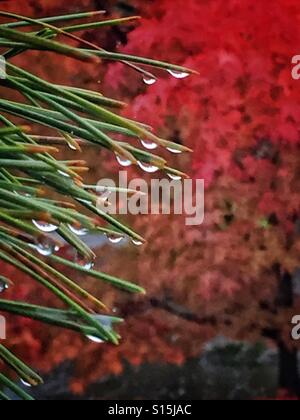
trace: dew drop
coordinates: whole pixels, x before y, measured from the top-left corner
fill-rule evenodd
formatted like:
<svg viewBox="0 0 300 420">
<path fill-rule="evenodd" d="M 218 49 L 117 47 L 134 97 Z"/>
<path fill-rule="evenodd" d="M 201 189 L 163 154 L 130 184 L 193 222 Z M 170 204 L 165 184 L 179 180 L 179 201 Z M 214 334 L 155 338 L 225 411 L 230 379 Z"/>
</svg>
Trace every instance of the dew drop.
<svg viewBox="0 0 300 420">
<path fill-rule="evenodd" d="M 116 244 L 120 243 L 123 239 L 122 237 L 118 237 L 114 238 L 110 237 L 109 240 L 111 243 Z"/>
<path fill-rule="evenodd" d="M 175 154 L 182 154 L 182 151 L 180 150 L 169 147 L 167 147 L 167 150 L 172 153 Z"/>
<path fill-rule="evenodd" d="M 79 200 L 82 204 L 86 204 L 89 205 L 93 204 L 92 201 L 87 200 L 80 198 L 78 198 L 78 202 Z"/>
<path fill-rule="evenodd" d="M 86 338 L 87 338 L 91 341 L 97 344 L 100 344 L 105 342 L 100 338 L 95 336 L 89 335 L 87 335 Z"/>
<path fill-rule="evenodd" d="M 39 254 L 43 256 L 48 256 L 52 255 L 55 250 L 55 244 L 48 238 L 42 238 L 37 244 L 35 247 Z"/>
<path fill-rule="evenodd" d="M 83 256 L 79 253 L 77 253 L 75 257 L 75 263 L 79 265 L 83 268 L 87 270 L 91 270 L 94 266 L 94 260 L 91 258 Z"/>
<path fill-rule="evenodd" d="M 84 236 L 88 234 L 88 229 L 84 228 L 77 228 L 69 224 L 68 223 L 68 228 L 69 228 L 71 232 L 78 236 Z"/>
<path fill-rule="evenodd" d="M 3 280 L 1 280 L 0 283 L 0 293 L 2 293 L 8 289 L 9 287 L 8 283 Z"/>
<path fill-rule="evenodd" d="M 186 72 L 177 71 L 173 70 L 168 70 L 168 71 L 174 78 L 179 79 L 184 79 L 190 76 L 190 74 Z"/>
<path fill-rule="evenodd" d="M 105 315 L 95 314 L 96 315 L 92 315 L 93 319 L 99 322 L 106 331 L 112 331 L 113 327 L 113 317 Z M 104 343 L 104 340 L 98 337 L 91 335 L 87 335 L 86 337 L 93 342 L 96 343 L 101 344 L 99 343 Z"/>
<path fill-rule="evenodd" d="M 139 240 L 133 239 L 132 238 L 132 243 L 137 246 L 139 246 L 143 245 L 143 242 Z"/>
<path fill-rule="evenodd" d="M 116 155 L 116 158 L 119 164 L 124 167 L 128 167 L 132 165 L 132 162 L 129 160 L 125 158 L 118 155 Z"/>
<path fill-rule="evenodd" d="M 30 197 L 32 197 L 32 195 L 30 194 L 19 190 L 19 191 L 14 190 L 14 192 L 13 190 L 14 194 L 29 198 Z"/>
<path fill-rule="evenodd" d="M 32 220 L 32 223 L 41 231 L 45 233 L 50 233 L 54 232 L 59 228 L 56 225 L 41 221 Z"/>
<path fill-rule="evenodd" d="M 20 380 L 23 385 L 27 387 L 32 387 L 32 385 L 28 382 L 21 378 Z"/>
<path fill-rule="evenodd" d="M 147 85 L 149 86 L 154 85 L 157 81 L 158 80 L 152 77 L 145 76 L 143 79 L 143 82 Z"/>
<path fill-rule="evenodd" d="M 169 173 L 167 174 L 169 178 L 175 181 L 178 181 L 182 179 L 183 178 L 179 175 L 177 175 Z"/>
<path fill-rule="evenodd" d="M 71 178 L 69 174 L 63 171 L 59 170 L 58 169 L 58 173 L 64 177 L 67 178 Z"/>
<path fill-rule="evenodd" d="M 74 146 L 76 145 L 70 142 L 68 142 L 68 145 L 71 150 L 76 151 L 78 150 L 76 146 Z"/>
<path fill-rule="evenodd" d="M 103 326 L 107 329 L 111 330 L 113 325 L 113 318 L 110 316 L 108 316 L 96 314 L 97 315 L 93 315 L 93 317 L 95 320 L 100 322 L 102 326 Z"/>
<path fill-rule="evenodd" d="M 146 163 L 142 162 L 139 161 L 138 164 L 141 169 L 148 173 L 154 173 L 158 171 L 159 169 L 158 167 L 151 164 Z"/>
<path fill-rule="evenodd" d="M 158 148 L 158 145 L 156 143 L 146 140 L 141 140 L 141 143 L 144 148 L 148 150 L 154 150 Z"/>
<path fill-rule="evenodd" d="M 109 241 L 113 244 L 117 244 L 121 243 L 124 238 L 122 235 L 116 234 L 106 234 L 107 237 Z"/>
</svg>

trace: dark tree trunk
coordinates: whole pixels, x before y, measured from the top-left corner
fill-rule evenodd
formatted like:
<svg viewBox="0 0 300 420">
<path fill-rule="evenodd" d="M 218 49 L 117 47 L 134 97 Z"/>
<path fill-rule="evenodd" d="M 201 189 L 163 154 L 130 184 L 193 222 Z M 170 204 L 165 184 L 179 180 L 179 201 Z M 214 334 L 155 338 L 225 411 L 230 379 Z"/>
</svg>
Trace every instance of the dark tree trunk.
<svg viewBox="0 0 300 420">
<path fill-rule="evenodd" d="M 290 395 L 296 396 L 300 398 L 300 384 L 298 364 L 298 352 L 296 348 L 292 349 L 288 348 L 282 341 L 279 345 L 279 383 L 280 389 L 284 389 L 288 391 Z"/>
<path fill-rule="evenodd" d="M 280 389 L 288 390 L 289 395 L 300 397 L 300 378 L 298 364 L 298 351 L 296 347 L 287 346 L 280 336 L 279 333 L 277 340 L 279 355 L 279 385 Z M 280 273 L 280 267 L 276 268 L 278 276 L 278 289 L 277 306 L 284 308 L 292 308 L 294 303 L 293 278 L 288 272 Z"/>
</svg>

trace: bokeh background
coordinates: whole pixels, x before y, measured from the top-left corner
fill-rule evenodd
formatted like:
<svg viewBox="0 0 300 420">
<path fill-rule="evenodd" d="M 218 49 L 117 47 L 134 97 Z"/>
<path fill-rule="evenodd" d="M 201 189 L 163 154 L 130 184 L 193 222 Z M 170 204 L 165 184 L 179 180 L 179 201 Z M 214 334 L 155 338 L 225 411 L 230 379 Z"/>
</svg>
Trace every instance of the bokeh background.
<svg viewBox="0 0 300 420">
<path fill-rule="evenodd" d="M 95 344 L 76 335 L 27 320 L 12 318 L 9 323 L 10 346 L 28 362 L 45 374 L 47 384 L 34 392 L 37 397 L 52 399 L 230 399 L 293 398 L 300 395 L 298 356 L 299 343 L 291 339 L 291 318 L 300 312 L 300 237 L 300 152 L 300 82 L 291 78 L 291 58 L 300 52 L 300 6 L 297 0 L 274 0 L 271 4 L 262 0 L 146 0 L 113 1 L 79 0 L 64 3 L 55 0 L 1 1 L 1 9 L 38 17 L 84 10 L 106 9 L 108 16 L 142 15 L 141 24 L 83 33 L 83 37 L 106 48 L 167 60 L 196 69 L 201 74 L 181 81 L 159 72 L 157 83 L 149 87 L 138 74 L 121 64 L 105 62 L 99 68 L 49 54 L 29 53 L 18 59 L 20 64 L 52 81 L 98 90 L 128 103 L 125 115 L 150 124 L 162 135 L 195 149 L 192 156 L 167 156 L 193 178 L 205 178 L 205 224 L 188 228 L 180 216 L 139 216 L 127 219 L 148 241 L 144 247 L 113 246 L 101 241 L 95 244 L 98 256 L 97 268 L 136 282 L 146 287 L 148 296 L 140 298 L 119 294 L 93 280 L 76 277 L 105 302 L 115 313 L 125 318 L 125 324 L 120 328 L 123 339 L 119 347 Z M 94 182 L 103 177 L 116 177 L 120 167 L 107 153 L 93 150 L 83 152 L 91 167 L 87 180 Z M 52 305 L 57 303 L 49 294 L 17 273 L 9 273 L 15 280 L 15 286 L 7 296 Z M 130 178 L 142 175 L 136 170 L 130 169 Z M 75 153 L 65 149 L 65 155 Z M 1 266 L 1 270 L 7 272 L 9 268 Z"/>
</svg>

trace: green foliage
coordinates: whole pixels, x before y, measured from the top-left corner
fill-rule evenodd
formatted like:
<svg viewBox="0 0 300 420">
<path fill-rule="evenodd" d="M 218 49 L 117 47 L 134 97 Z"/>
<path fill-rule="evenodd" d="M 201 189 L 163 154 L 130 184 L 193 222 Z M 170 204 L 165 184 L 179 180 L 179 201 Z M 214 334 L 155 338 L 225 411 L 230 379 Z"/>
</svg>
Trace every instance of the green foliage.
<svg viewBox="0 0 300 420">
<path fill-rule="evenodd" d="M 36 306 L 23 302 L 0 300 L 0 311 L 31 318 L 49 324 L 72 330 L 94 339 L 118 344 L 119 336 L 112 326 L 121 319 L 98 315 L 90 308 L 97 307 L 97 313 L 105 310 L 105 305 L 55 268 L 55 264 L 63 265 L 130 293 L 145 293 L 142 288 L 129 282 L 92 269 L 95 253 L 69 228 L 86 229 L 90 232 L 109 235 L 122 235 L 143 243 L 141 236 L 97 207 L 97 196 L 92 187 L 83 185 L 82 173 L 87 169 L 84 161 L 64 161 L 56 159 L 54 155 L 58 150 L 52 143 L 62 148 L 68 145 L 77 150 L 92 142 L 96 147 L 104 148 L 134 164 L 142 163 L 155 165 L 160 169 L 169 173 L 180 174 L 176 169 L 168 168 L 164 159 L 133 146 L 126 142 L 113 140 L 111 134 L 120 133 L 138 140 L 142 138 L 173 149 L 188 151 L 185 147 L 157 137 L 148 127 L 125 118 L 114 112 L 124 105 L 120 102 L 103 96 L 99 93 L 69 86 L 57 86 L 13 64 L 10 59 L 28 50 L 49 51 L 83 61 L 90 61 L 97 64 L 106 59 L 119 61 L 141 73 L 145 77 L 154 77 L 149 71 L 137 66 L 144 65 L 174 71 L 192 73 L 188 69 L 158 61 L 106 51 L 74 35 L 78 31 L 103 27 L 135 21 L 138 17 L 109 20 L 103 20 L 59 28 L 54 25 L 84 18 L 96 18 L 104 12 L 81 13 L 37 20 L 0 11 L 1 16 L 13 21 L 0 25 L 0 47 L 6 49 L 4 56 L 7 61 L 7 75 L 0 81 L 1 87 L 15 91 L 24 101 L 11 101 L 1 94 L 0 103 L 0 226 L 0 259 L 24 273 L 46 288 L 65 304 L 66 310 Z M 26 383 L 33 386 L 41 383 L 42 379 L 5 347 L 0 345 L 0 358 Z M 76 250 L 79 257 L 73 262 L 54 254 L 61 244 L 48 233 L 55 229 L 59 236 Z M 58 132 L 59 137 L 45 139 L 41 136 L 32 136 L 27 124 L 45 126 Z M 30 399 L 29 395 L 19 388 L 7 376 L 0 374 L 0 384 L 22 398 Z M 71 46 L 56 37 L 73 40 L 87 48 Z M 9 285 L 10 279 L 0 277 L 3 290 Z M 9 399 L 2 391 L 0 399 Z M 21 122 L 21 126 L 16 123 L 16 116 Z"/>
</svg>

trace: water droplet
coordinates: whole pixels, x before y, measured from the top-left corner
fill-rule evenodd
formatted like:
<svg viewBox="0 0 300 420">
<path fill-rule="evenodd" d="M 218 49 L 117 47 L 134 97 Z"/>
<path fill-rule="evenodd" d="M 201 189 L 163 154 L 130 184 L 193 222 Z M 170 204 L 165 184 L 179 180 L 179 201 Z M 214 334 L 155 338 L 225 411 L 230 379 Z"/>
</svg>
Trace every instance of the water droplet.
<svg viewBox="0 0 300 420">
<path fill-rule="evenodd" d="M 133 239 L 132 238 L 132 243 L 137 246 L 139 246 L 143 245 L 143 242 L 139 240 Z"/>
<path fill-rule="evenodd" d="M 0 283 L 0 293 L 4 292 L 5 291 L 9 288 L 9 286 L 7 282 L 3 280 L 1 280 Z"/>
<path fill-rule="evenodd" d="M 125 158 L 118 155 L 116 155 L 116 158 L 119 164 L 124 167 L 128 167 L 132 165 L 132 162 L 129 160 Z"/>
<path fill-rule="evenodd" d="M 78 236 L 84 236 L 88 234 L 88 229 L 84 228 L 78 228 L 73 226 L 69 224 L 68 226 L 71 232 Z"/>
<path fill-rule="evenodd" d="M 180 154 L 183 152 L 180 150 L 169 147 L 167 147 L 167 150 L 172 153 L 175 154 Z"/>
<path fill-rule="evenodd" d="M 32 223 L 41 231 L 45 233 L 50 233 L 54 232 L 59 228 L 56 225 L 41 221 L 32 220 Z"/>
<path fill-rule="evenodd" d="M 121 243 L 124 238 L 125 237 L 121 235 L 116 233 L 117 234 L 112 234 L 112 233 L 110 234 L 106 234 L 107 237 L 110 242 L 114 244 L 118 244 Z"/>
<path fill-rule="evenodd" d="M 85 336 L 91 341 L 98 344 L 104 343 L 104 341 L 100 338 L 95 336 L 89 335 Z"/>
<path fill-rule="evenodd" d="M 75 144 L 74 144 L 70 142 L 68 142 L 68 145 L 71 150 L 76 151 L 78 150 Z"/>
<path fill-rule="evenodd" d="M 89 205 L 93 204 L 92 201 L 87 200 L 80 198 L 78 198 L 78 202 L 79 200 L 82 204 L 86 204 Z"/>
<path fill-rule="evenodd" d="M 58 170 L 58 173 L 64 177 L 69 178 L 70 178 L 70 175 L 65 172 L 64 172 L 60 170 Z"/>
<path fill-rule="evenodd" d="M 94 266 L 94 260 L 91 258 L 84 256 L 83 256 L 79 253 L 77 253 L 75 259 L 75 263 L 79 265 L 83 268 L 87 270 L 91 270 Z"/>
<path fill-rule="evenodd" d="M 28 382 L 21 378 L 20 380 L 23 385 L 27 387 L 32 387 L 32 385 Z"/>
<path fill-rule="evenodd" d="M 52 240 L 51 240 L 48 238 L 44 238 L 40 239 L 35 247 L 39 254 L 43 256 L 48 256 L 52 255 L 55 250 L 55 245 Z"/>
<path fill-rule="evenodd" d="M 151 164 L 146 163 L 142 162 L 139 161 L 138 164 L 141 169 L 148 173 L 154 173 L 158 171 L 159 169 L 158 167 Z"/>
<path fill-rule="evenodd" d="M 19 191 L 14 190 L 14 192 L 13 190 L 14 194 L 19 195 L 25 197 L 32 197 L 32 194 L 27 193 L 19 190 Z"/>
<path fill-rule="evenodd" d="M 143 140 L 142 138 L 141 143 L 145 149 L 150 150 L 154 150 L 158 148 L 158 145 L 155 143 L 148 140 Z"/>
<path fill-rule="evenodd" d="M 144 76 L 143 81 L 146 85 L 150 86 L 155 84 L 157 81 L 158 80 L 154 78 L 149 76 Z"/>
<path fill-rule="evenodd" d="M 97 315 L 93 315 L 93 318 L 101 323 L 102 326 L 109 330 L 111 330 L 113 325 L 113 318 L 110 316 L 95 314 Z"/>
<path fill-rule="evenodd" d="M 184 79 L 190 76 L 190 74 L 186 72 L 181 71 L 169 70 L 168 71 L 174 78 L 179 79 Z"/>
<path fill-rule="evenodd" d="M 181 180 L 183 178 L 179 175 L 177 175 L 169 173 L 167 174 L 170 179 L 177 181 Z"/>
</svg>

